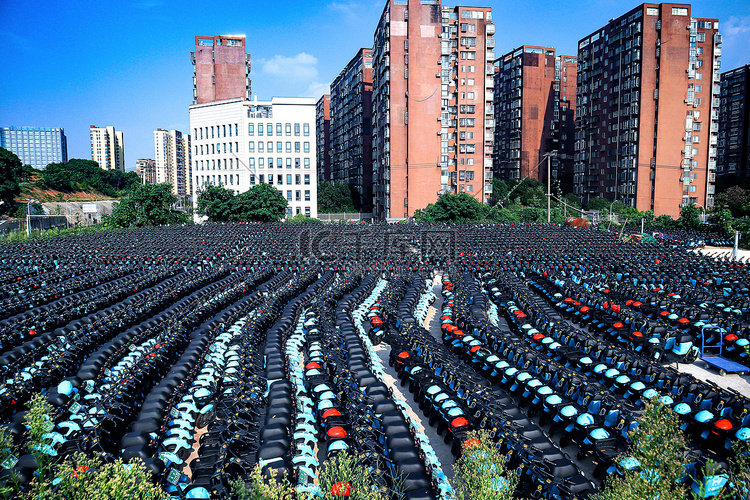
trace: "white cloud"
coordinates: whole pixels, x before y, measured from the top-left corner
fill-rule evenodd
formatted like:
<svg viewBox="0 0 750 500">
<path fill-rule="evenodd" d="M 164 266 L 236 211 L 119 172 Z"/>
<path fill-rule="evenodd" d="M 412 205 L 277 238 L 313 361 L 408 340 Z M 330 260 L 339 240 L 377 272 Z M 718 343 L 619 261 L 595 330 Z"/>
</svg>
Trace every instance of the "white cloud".
<svg viewBox="0 0 750 500">
<path fill-rule="evenodd" d="M 361 6 L 356 2 L 335 2 L 328 3 L 326 7 L 331 10 L 337 11 L 349 15 L 353 15 L 355 10 Z"/>
<path fill-rule="evenodd" d="M 322 95 L 330 93 L 330 84 L 326 83 L 312 82 L 304 94 L 304 96 L 309 97 L 313 97 L 317 99 L 321 97 Z"/>
<path fill-rule="evenodd" d="M 317 67 L 318 59 L 311 55 L 303 52 L 292 57 L 288 57 L 280 55 L 276 55 L 272 58 L 268 60 L 261 59 L 257 62 L 261 65 L 261 72 L 268 75 L 296 80 L 313 81 L 318 75 Z"/>
<path fill-rule="evenodd" d="M 742 17 L 731 16 L 721 24 L 721 28 L 720 32 L 726 36 L 733 37 L 745 33 L 750 33 L 750 15 Z"/>
</svg>

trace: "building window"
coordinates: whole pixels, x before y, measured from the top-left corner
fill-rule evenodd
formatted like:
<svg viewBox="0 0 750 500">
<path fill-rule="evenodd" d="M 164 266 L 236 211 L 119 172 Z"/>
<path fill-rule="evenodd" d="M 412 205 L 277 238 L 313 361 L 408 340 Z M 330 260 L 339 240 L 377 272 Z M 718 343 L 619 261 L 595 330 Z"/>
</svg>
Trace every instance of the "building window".
<svg viewBox="0 0 750 500">
<path fill-rule="evenodd" d="M 282 185 L 283 183 L 283 175 L 279 174 L 277 174 L 277 183 L 278 185 Z"/>
<path fill-rule="evenodd" d="M 309 153 L 310 151 L 310 143 L 308 142 L 304 142 L 304 153 Z"/>
<path fill-rule="evenodd" d="M 251 174 L 250 177 L 250 185 L 254 185 L 256 184 L 255 179 L 255 175 Z"/>
<path fill-rule="evenodd" d="M 259 123 L 258 126 L 258 136 L 263 136 L 264 134 L 264 128 L 262 123 Z"/>
<path fill-rule="evenodd" d="M 294 143 L 294 151 L 295 153 L 299 153 L 300 151 L 300 142 L 298 141 Z"/>
<path fill-rule="evenodd" d="M 308 206 L 306 207 L 305 208 L 305 215 L 309 217 L 311 213 L 311 211 L 309 206 Z"/>
<path fill-rule="evenodd" d="M 259 141 L 258 144 L 258 151 L 259 153 L 263 153 L 264 151 L 264 143 L 261 141 Z"/>
<path fill-rule="evenodd" d="M 304 158 L 304 167 L 305 169 L 309 169 L 310 167 L 310 159 L 308 158 Z"/>
<path fill-rule="evenodd" d="M 248 146 L 248 152 L 253 153 L 255 152 L 255 142 L 251 141 L 249 141 Z M 259 143 L 260 146 L 262 146 L 262 143 Z M 259 150 L 260 152 L 260 147 Z"/>
<path fill-rule="evenodd" d="M 291 124 L 290 123 L 286 123 L 285 128 L 286 134 L 287 136 L 291 136 L 292 132 Z"/>
<path fill-rule="evenodd" d="M 301 175 L 299 174 L 295 174 L 295 185 L 300 185 L 301 183 Z"/>
<path fill-rule="evenodd" d="M 277 158 L 277 168 L 279 168 L 279 169 L 283 168 L 283 159 L 281 158 Z"/>
<path fill-rule="evenodd" d="M 294 126 L 294 134 L 295 136 L 299 136 L 300 134 L 300 125 L 299 123 L 295 123 Z"/>
<path fill-rule="evenodd" d="M 301 166 L 300 162 L 300 158 L 295 158 L 294 163 L 294 167 L 295 169 L 299 169 Z"/>
<path fill-rule="evenodd" d="M 305 185 L 309 185 L 310 183 L 310 176 L 309 174 L 305 174 L 304 177 L 304 183 Z"/>
<path fill-rule="evenodd" d="M 305 136 L 309 136 L 310 134 L 310 128 L 308 123 L 304 123 L 303 126 L 303 135 Z"/>
<path fill-rule="evenodd" d="M 275 143 L 277 144 L 277 153 L 283 153 L 283 143 L 279 141 L 279 142 Z"/>
<path fill-rule="evenodd" d="M 281 136 L 283 135 L 282 125 L 283 124 L 280 123 L 276 124 L 276 135 L 280 137 Z"/>
<path fill-rule="evenodd" d="M 286 151 L 287 153 L 291 153 L 292 151 L 292 143 L 289 141 L 287 141 L 286 144 Z"/>
<path fill-rule="evenodd" d="M 265 135 L 272 136 L 273 134 L 273 124 L 269 123 L 267 125 L 267 134 Z"/>
<path fill-rule="evenodd" d="M 301 202 L 301 192 L 300 190 L 296 190 L 295 193 L 295 201 L 299 202 L 300 200 Z"/>
<path fill-rule="evenodd" d="M 286 161 L 286 167 L 287 169 L 291 169 L 292 167 L 292 162 L 291 158 L 287 158 Z"/>
<path fill-rule="evenodd" d="M 287 201 L 292 201 L 292 192 L 291 190 L 287 190 L 286 192 L 287 196 Z M 289 208 L 291 208 L 290 206 Z"/>
</svg>

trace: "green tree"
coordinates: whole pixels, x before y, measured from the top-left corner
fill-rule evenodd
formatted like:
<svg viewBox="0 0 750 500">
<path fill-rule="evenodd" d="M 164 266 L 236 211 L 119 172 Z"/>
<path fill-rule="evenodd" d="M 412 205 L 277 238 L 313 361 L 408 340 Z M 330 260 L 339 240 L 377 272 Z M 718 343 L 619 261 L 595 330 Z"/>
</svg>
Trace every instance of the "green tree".
<svg viewBox="0 0 750 500">
<path fill-rule="evenodd" d="M 637 428 L 631 432 L 630 437 L 632 444 L 629 455 L 640 463 L 640 472 L 636 470 L 625 471 L 624 476 L 608 481 L 602 491 L 593 497 L 594 500 L 637 500 L 658 498 L 662 500 L 684 500 L 686 496 L 686 487 L 676 482 L 684 472 L 685 454 L 687 447 L 687 442 L 679 427 L 680 422 L 676 414 L 659 402 L 647 402 Z"/>
<path fill-rule="evenodd" d="M 234 197 L 230 202 L 231 212 L 230 221 L 277 222 L 286 217 L 287 201 L 278 189 L 268 184 L 262 183 L 254 186 L 249 190 Z"/>
<path fill-rule="evenodd" d="M 319 483 L 324 498 L 334 500 L 344 497 L 351 500 L 383 500 L 384 496 L 374 485 L 366 468 L 361 465 L 359 458 L 346 452 L 335 455 L 323 463 L 318 475 Z"/>
<path fill-rule="evenodd" d="M 729 208 L 725 208 L 718 207 L 713 211 L 714 217 L 714 221 L 723 235 L 727 236 L 731 236 L 734 234 L 733 223 L 733 218 L 732 213 Z"/>
<path fill-rule="evenodd" d="M 490 199 L 490 206 L 495 206 L 499 201 L 503 201 L 507 196 L 511 188 L 507 182 L 502 180 L 498 178 L 493 178 L 492 183 L 493 190 Z"/>
<path fill-rule="evenodd" d="M 190 217 L 187 213 L 173 209 L 173 205 L 178 201 L 171 191 L 171 185 L 167 183 L 160 184 L 136 184 L 127 195 L 117 206 L 111 215 L 105 219 L 104 224 L 122 228 L 161 225 L 182 224 L 190 222 Z"/>
<path fill-rule="evenodd" d="M 679 228 L 687 230 L 696 230 L 702 227 L 702 223 L 700 219 L 700 209 L 697 205 L 689 204 L 682 207 L 680 212 L 680 216 L 678 220 Z"/>
<path fill-rule="evenodd" d="M 14 206 L 14 200 L 20 193 L 19 179 L 23 176 L 23 167 L 19 158 L 12 152 L 0 147 L 0 214 L 10 213 Z"/>
<path fill-rule="evenodd" d="M 611 202 L 604 198 L 600 197 L 596 197 L 589 200 L 589 201 L 586 205 L 588 210 L 607 210 L 611 207 Z"/>
<path fill-rule="evenodd" d="M 349 184 L 340 182 L 339 183 L 323 182 L 318 185 L 318 213 L 333 213 L 356 212 L 354 190 Z"/>
<path fill-rule="evenodd" d="M 653 222 L 653 228 L 660 229 L 674 229 L 678 223 L 671 216 L 667 214 L 663 214 L 655 218 Z"/>
<path fill-rule="evenodd" d="M 506 470 L 506 457 L 502 455 L 497 447 L 486 431 L 473 431 L 464 443 L 461 457 L 455 462 L 454 469 L 456 476 L 455 483 L 458 497 L 468 500 L 510 500 L 514 498 L 514 494 L 519 480 L 516 472 Z"/>
<path fill-rule="evenodd" d="M 295 224 L 322 224 L 322 221 L 316 218 L 309 217 L 304 214 L 298 214 L 288 220 L 287 222 Z"/>
<path fill-rule="evenodd" d="M 732 186 L 724 191 L 716 195 L 715 204 L 718 207 L 728 208 L 734 217 L 740 217 L 750 215 L 750 191 L 739 186 Z"/>
<path fill-rule="evenodd" d="M 200 215 L 206 216 L 210 222 L 226 222 L 231 220 L 232 212 L 232 201 L 235 197 L 234 192 L 221 186 L 209 184 L 199 191 L 196 212 Z"/>
<path fill-rule="evenodd" d="M 247 484 L 240 477 L 231 483 L 232 496 L 240 500 L 293 500 L 295 496 L 295 490 L 286 478 L 279 481 L 274 477 L 265 477 L 259 465 L 256 465 L 251 472 Z"/>
<path fill-rule="evenodd" d="M 72 191 L 87 191 L 94 190 L 106 196 L 115 197 L 128 190 L 141 181 L 135 172 L 123 172 L 116 170 L 103 170 L 95 161 L 80 159 L 72 159 L 67 162 L 50 164 L 41 172 L 43 185 L 50 189 L 67 192 Z"/>
<path fill-rule="evenodd" d="M 485 220 L 489 218 L 489 208 L 467 193 L 461 193 L 457 194 L 445 194 L 439 197 L 435 204 L 430 204 L 414 218 L 419 221 L 440 223 L 445 222 L 468 222 Z"/>
</svg>

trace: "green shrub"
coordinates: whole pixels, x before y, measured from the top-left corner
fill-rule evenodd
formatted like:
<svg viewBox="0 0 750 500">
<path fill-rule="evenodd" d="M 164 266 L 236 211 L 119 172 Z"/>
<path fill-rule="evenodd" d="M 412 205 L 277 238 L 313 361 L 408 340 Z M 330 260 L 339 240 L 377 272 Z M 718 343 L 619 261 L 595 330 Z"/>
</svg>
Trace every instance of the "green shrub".
<svg viewBox="0 0 750 500">
<path fill-rule="evenodd" d="M 486 431 L 473 431 L 464 443 L 463 454 L 454 465 L 456 488 L 459 497 L 468 500 L 512 500 L 519 480 L 517 473 L 506 469 L 506 458 L 502 455 L 494 442 Z"/>
</svg>

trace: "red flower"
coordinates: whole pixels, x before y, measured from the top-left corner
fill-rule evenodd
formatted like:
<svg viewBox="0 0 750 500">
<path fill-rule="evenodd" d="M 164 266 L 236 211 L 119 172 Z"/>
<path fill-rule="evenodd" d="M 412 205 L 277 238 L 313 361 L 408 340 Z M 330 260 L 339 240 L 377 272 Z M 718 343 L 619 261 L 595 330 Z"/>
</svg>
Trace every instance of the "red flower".
<svg viewBox="0 0 750 500">
<path fill-rule="evenodd" d="M 347 496 L 351 495 L 351 483 L 347 482 L 336 482 L 333 486 L 330 493 L 334 496 Z"/>
</svg>

